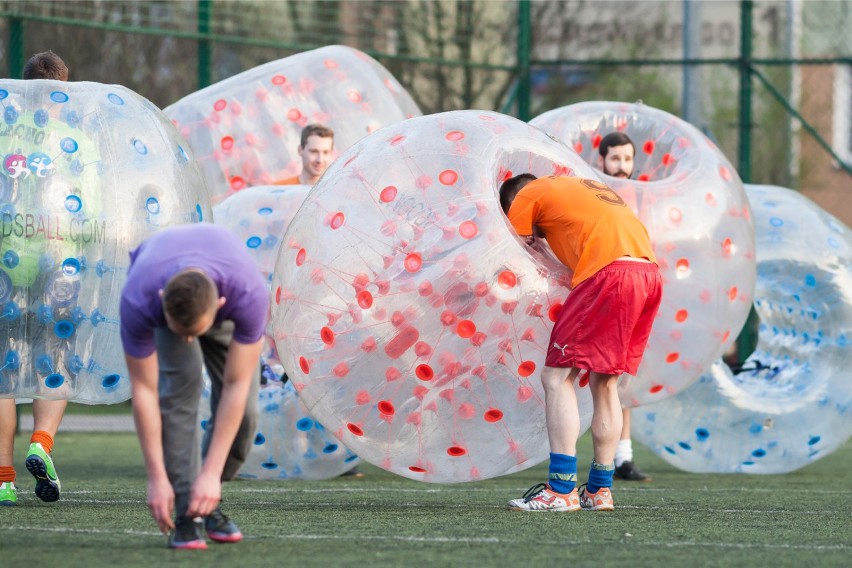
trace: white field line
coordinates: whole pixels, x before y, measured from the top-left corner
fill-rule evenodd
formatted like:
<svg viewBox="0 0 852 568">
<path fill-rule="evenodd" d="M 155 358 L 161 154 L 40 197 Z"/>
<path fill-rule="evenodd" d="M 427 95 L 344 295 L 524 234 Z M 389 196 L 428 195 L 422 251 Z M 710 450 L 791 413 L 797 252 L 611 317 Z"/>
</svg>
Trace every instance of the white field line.
<svg viewBox="0 0 852 568">
<path fill-rule="evenodd" d="M 431 543 L 442 544 L 496 544 L 518 546 L 528 544 L 527 539 L 501 539 L 494 537 L 423 537 L 392 535 L 373 535 L 305 534 L 278 534 L 247 536 L 247 540 L 352 541 L 356 542 L 373 541 Z M 657 542 L 635 543 L 623 540 L 623 544 L 637 546 L 677 548 L 686 547 L 707 548 L 828 551 L 852 549 L 849 545 L 841 543 L 832 545 L 739 543 L 689 541 L 661 543 Z M 127 535 L 135 536 L 164 538 L 162 534 L 153 531 L 123 530 L 109 530 L 89 528 L 49 527 L 40 525 L 38 526 L 15 526 L 3 527 L 3 530 L 16 531 L 44 531 L 57 533 L 80 534 Z M 588 540 L 581 541 L 559 540 L 548 542 L 552 545 L 563 546 L 600 545 Z"/>
<path fill-rule="evenodd" d="M 280 493 L 284 494 L 297 493 L 421 493 L 429 494 L 444 493 L 452 494 L 463 493 L 496 492 L 494 488 L 454 486 L 418 488 L 369 487 L 353 487 L 349 486 L 326 488 L 273 487 L 275 488 L 247 487 L 234 488 L 226 485 L 223 491 L 224 495 L 244 493 Z M 746 488 L 720 488 L 718 489 L 695 489 L 693 493 L 728 493 L 737 492 L 760 493 L 778 493 L 780 489 Z M 647 493 L 672 492 L 672 488 L 658 487 L 615 487 L 613 491 L 616 495 L 620 493 Z M 850 495 L 849 491 L 838 490 L 810 489 L 796 488 L 796 495 L 808 494 L 819 495 Z M 90 490 L 63 490 L 61 495 L 106 494 L 110 493 L 109 489 L 100 491 Z M 529 487 L 516 487 L 499 490 L 509 493 L 519 492 L 523 493 Z"/>
<path fill-rule="evenodd" d="M 347 493 L 368 493 L 372 492 L 391 493 L 442 493 L 495 492 L 495 488 L 453 486 L 421 488 L 363 487 L 353 487 L 349 486 L 328 488 L 318 488 L 314 489 L 293 487 L 269 488 L 234 488 L 226 486 L 224 490 L 225 494 L 232 493 L 328 493 L 332 492 Z M 696 493 L 730 493 L 734 492 L 753 493 L 778 493 L 780 489 L 746 488 L 721 488 L 717 489 L 697 489 L 692 491 Z M 660 487 L 632 487 L 628 488 L 617 486 L 613 491 L 616 495 L 621 492 L 628 493 L 646 493 L 671 492 L 672 488 Z M 838 490 L 800 489 L 796 488 L 796 495 L 806 494 L 849 495 L 849 491 Z M 506 492 L 525 492 L 529 487 L 505 488 Z"/>
<path fill-rule="evenodd" d="M 464 503 L 459 504 L 431 502 L 424 503 L 408 502 L 382 503 L 374 501 L 363 501 L 356 503 L 347 503 L 353 505 L 392 508 L 411 508 L 474 509 L 489 509 L 506 510 L 505 505 L 498 501 L 491 505 Z M 277 501 L 253 501 L 245 503 L 231 499 L 225 500 L 228 505 L 274 506 L 279 507 L 283 506 L 290 509 L 298 507 L 329 508 L 341 508 L 341 503 L 337 501 L 328 502 L 309 499 L 296 501 L 291 498 L 285 502 Z M 710 514 L 750 514 L 769 515 L 790 513 L 792 511 L 775 509 L 764 510 L 756 509 L 726 509 L 702 508 L 700 512 Z M 142 499 L 81 499 L 73 498 L 62 498 L 61 502 L 80 504 L 122 504 L 145 505 L 146 501 Z M 694 511 L 694 509 L 686 506 L 626 505 L 617 505 L 618 509 L 677 511 L 682 512 Z M 795 514 L 804 516 L 809 515 L 820 516 L 845 514 L 847 512 L 823 510 L 796 511 Z"/>
</svg>

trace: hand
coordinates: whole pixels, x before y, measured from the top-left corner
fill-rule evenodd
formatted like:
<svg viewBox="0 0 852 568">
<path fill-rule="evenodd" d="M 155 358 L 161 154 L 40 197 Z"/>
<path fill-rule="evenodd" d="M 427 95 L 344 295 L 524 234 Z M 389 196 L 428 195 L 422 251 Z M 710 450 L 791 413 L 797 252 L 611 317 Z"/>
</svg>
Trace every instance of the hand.
<svg viewBox="0 0 852 568">
<path fill-rule="evenodd" d="M 525 237 L 524 238 L 525 243 L 529 246 L 531 246 L 535 244 L 536 238 L 534 235 L 530 235 Z"/>
<path fill-rule="evenodd" d="M 202 471 L 193 484 L 191 489 L 190 498 L 190 502 L 186 514 L 189 518 L 198 516 L 203 517 L 209 515 L 218 505 L 221 499 L 221 483 L 219 475 L 214 475 Z"/>
<path fill-rule="evenodd" d="M 153 518 L 161 531 L 165 534 L 174 528 L 174 524 L 172 518 L 175 497 L 173 488 L 168 479 L 164 479 L 158 480 L 149 480 L 147 492 L 147 504 Z"/>
</svg>

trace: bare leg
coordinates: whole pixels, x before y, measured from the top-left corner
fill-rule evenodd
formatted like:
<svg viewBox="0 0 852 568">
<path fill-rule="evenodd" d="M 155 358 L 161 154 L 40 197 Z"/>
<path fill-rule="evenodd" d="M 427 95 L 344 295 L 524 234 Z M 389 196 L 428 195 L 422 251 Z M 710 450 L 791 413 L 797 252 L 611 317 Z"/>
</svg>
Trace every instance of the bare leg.
<svg viewBox="0 0 852 568">
<path fill-rule="evenodd" d="M 577 400 L 573 383 L 578 373 L 578 369 L 568 368 L 554 368 L 545 366 L 541 378 L 545 394 L 545 408 L 547 429 L 551 452 L 573 456 L 576 456 L 576 446 L 580 431 L 580 420 Z"/>
<path fill-rule="evenodd" d="M 55 437 L 67 406 L 67 400 L 49 400 L 35 399 L 33 403 L 34 431 L 42 430 L 48 432 L 53 437 Z"/>
<path fill-rule="evenodd" d="M 622 408 L 622 427 L 621 431 L 620 440 L 631 440 L 631 408 Z"/>
<path fill-rule="evenodd" d="M 609 464 L 613 463 L 616 450 L 622 426 L 622 411 L 617 390 L 617 383 L 618 375 L 608 375 L 592 372 L 590 378 L 590 387 L 593 400 L 593 415 L 591 428 L 593 437 L 594 453 L 594 461 L 600 464 Z"/>
<path fill-rule="evenodd" d="M 0 466 L 13 466 L 14 438 L 16 427 L 16 408 L 15 399 L 8 398 L 0 399 Z"/>
<path fill-rule="evenodd" d="M 545 413 L 551 456 L 547 486 L 539 484 L 530 489 L 522 498 L 511 500 L 508 505 L 510 509 L 525 511 L 575 511 L 580 509 L 576 487 L 576 446 L 580 431 L 580 420 L 577 399 L 573 383 L 579 370 L 572 368 L 558 368 L 545 366 L 541 375 L 541 379 L 545 396 Z"/>
</svg>

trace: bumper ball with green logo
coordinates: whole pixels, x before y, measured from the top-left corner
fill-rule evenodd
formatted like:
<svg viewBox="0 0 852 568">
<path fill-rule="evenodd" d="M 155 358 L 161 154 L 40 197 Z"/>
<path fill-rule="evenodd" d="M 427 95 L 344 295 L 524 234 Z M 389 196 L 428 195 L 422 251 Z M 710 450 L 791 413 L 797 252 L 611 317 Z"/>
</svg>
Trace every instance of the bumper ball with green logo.
<svg viewBox="0 0 852 568">
<path fill-rule="evenodd" d="M 119 335 L 118 308 L 131 250 L 158 228 L 201 220 L 210 214 L 204 182 L 170 121 L 150 102 L 122 86 L 75 82 L 1 80 L 0 85 L 0 162 L 0 397 L 62 399 L 86 403 L 112 403 L 130 398 L 130 388 Z"/>
</svg>

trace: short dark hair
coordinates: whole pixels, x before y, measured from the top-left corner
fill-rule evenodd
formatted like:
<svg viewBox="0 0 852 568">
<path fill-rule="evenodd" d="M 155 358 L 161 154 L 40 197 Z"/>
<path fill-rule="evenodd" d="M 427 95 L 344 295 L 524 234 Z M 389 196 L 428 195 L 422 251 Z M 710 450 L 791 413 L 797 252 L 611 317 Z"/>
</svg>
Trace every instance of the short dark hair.
<svg viewBox="0 0 852 568">
<path fill-rule="evenodd" d="M 194 326 L 204 314 L 216 306 L 218 291 L 214 282 L 205 273 L 194 270 L 185 270 L 171 277 L 164 288 L 163 299 L 163 306 L 166 313 L 175 323 L 183 329 L 188 329 Z"/>
<path fill-rule="evenodd" d="M 500 203 L 504 214 L 507 214 L 518 192 L 529 183 L 537 179 L 536 176 L 530 173 L 523 173 L 510 178 L 503 182 L 499 189 Z"/>
<path fill-rule="evenodd" d="M 318 136 L 322 138 L 334 138 L 334 131 L 330 128 L 321 124 L 309 124 L 301 131 L 300 145 L 303 149 L 305 147 L 310 136 Z"/>
<path fill-rule="evenodd" d="M 67 81 L 69 73 L 68 68 L 60 57 L 51 51 L 46 51 L 32 56 L 24 66 L 23 75 L 24 80 L 45 79 L 63 81 Z"/>
<path fill-rule="evenodd" d="M 635 147 L 630 137 L 622 132 L 613 132 L 606 135 L 601 141 L 599 147 L 599 155 L 604 158 L 607 156 L 609 148 L 618 146 L 629 145 L 632 147 L 635 155 Z"/>
</svg>

